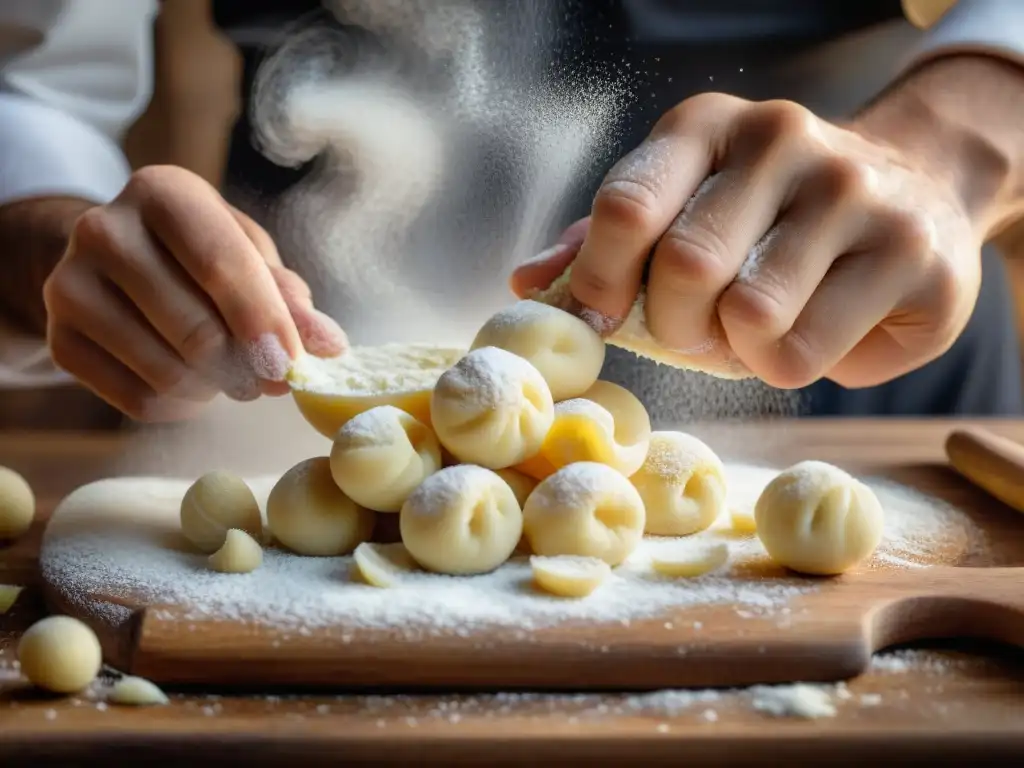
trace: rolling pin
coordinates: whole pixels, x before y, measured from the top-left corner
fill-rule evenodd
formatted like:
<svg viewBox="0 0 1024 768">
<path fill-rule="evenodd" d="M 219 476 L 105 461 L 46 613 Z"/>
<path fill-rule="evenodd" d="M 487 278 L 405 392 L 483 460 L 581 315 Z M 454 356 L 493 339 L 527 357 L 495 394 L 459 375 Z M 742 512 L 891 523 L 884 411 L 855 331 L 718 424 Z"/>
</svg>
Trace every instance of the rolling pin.
<svg viewBox="0 0 1024 768">
<path fill-rule="evenodd" d="M 1001 501 L 1018 511 L 1024 512 L 1024 446 L 980 428 L 971 428 L 952 431 L 946 440 L 945 449 L 951 465 L 963 476 Z"/>
</svg>

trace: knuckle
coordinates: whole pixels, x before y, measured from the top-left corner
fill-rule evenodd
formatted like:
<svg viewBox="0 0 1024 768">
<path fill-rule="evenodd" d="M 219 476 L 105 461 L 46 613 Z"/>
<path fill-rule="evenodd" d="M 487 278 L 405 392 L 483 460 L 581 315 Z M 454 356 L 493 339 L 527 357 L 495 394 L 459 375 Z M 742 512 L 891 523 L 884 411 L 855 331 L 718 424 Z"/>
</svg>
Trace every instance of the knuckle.
<svg viewBox="0 0 1024 768">
<path fill-rule="evenodd" d="M 81 299 L 78 287 L 81 281 L 68 266 L 66 262 L 61 262 L 51 273 L 44 283 L 42 291 L 44 305 L 51 316 L 58 317 L 66 313 L 72 313 L 81 308 Z"/>
<path fill-rule="evenodd" d="M 655 229 L 659 222 L 659 194 L 651 185 L 638 180 L 616 179 L 606 182 L 596 195 L 593 207 L 593 217 L 603 221 L 612 227 L 646 232 Z"/>
<path fill-rule="evenodd" d="M 770 287 L 760 281 L 756 283 L 733 283 L 724 292 L 719 302 L 719 316 L 725 326 L 733 324 L 757 330 L 758 337 L 775 339 L 780 338 L 790 329 L 791 323 L 785 315 L 783 303 Z"/>
<path fill-rule="evenodd" d="M 823 355 L 799 329 L 791 329 L 778 341 L 777 356 L 778 363 L 770 384 L 783 389 L 796 389 L 810 385 L 822 376 L 824 365 Z"/>
<path fill-rule="evenodd" d="M 195 361 L 206 362 L 222 354 L 227 345 L 227 337 L 221 323 L 213 317 L 205 317 L 194 324 L 182 337 L 177 347 L 183 359 L 187 362 Z"/>
<path fill-rule="evenodd" d="M 851 202 L 865 199 L 871 194 L 873 173 L 870 169 L 862 164 L 848 158 L 839 156 L 831 156 L 819 163 L 814 173 L 822 194 L 826 200 L 836 202 Z"/>
<path fill-rule="evenodd" d="M 768 138 L 797 138 L 804 139 L 816 135 L 816 118 L 808 109 L 792 101 L 780 100 L 774 100 L 761 103 L 749 112 L 747 120 L 747 127 Z"/>
<path fill-rule="evenodd" d="M 148 200 L 159 197 L 166 184 L 169 168 L 164 166 L 153 165 L 140 168 L 133 172 L 123 191 L 122 196 L 142 200 Z"/>
<path fill-rule="evenodd" d="M 914 211 L 900 209 L 886 211 L 881 217 L 882 230 L 887 241 L 893 248 L 918 257 L 930 255 L 934 247 L 934 226 L 928 218 Z"/>
<path fill-rule="evenodd" d="M 96 206 L 85 211 L 80 215 L 73 226 L 71 242 L 76 250 L 80 248 L 84 250 L 104 252 L 113 249 L 116 242 L 115 224 L 110 210 L 104 206 Z"/>
<path fill-rule="evenodd" d="M 696 122 L 706 120 L 708 115 L 716 114 L 725 103 L 732 98 L 724 94 L 712 92 L 698 94 L 684 100 L 663 114 L 655 124 L 652 135 L 659 135 L 669 133 L 675 133 L 691 126 Z"/>
<path fill-rule="evenodd" d="M 712 233 L 694 228 L 683 230 L 675 229 L 666 234 L 657 246 L 654 257 L 659 279 L 668 278 L 670 282 L 677 282 L 705 290 L 718 290 L 733 278 L 726 264 L 726 249 L 719 239 Z"/>
</svg>

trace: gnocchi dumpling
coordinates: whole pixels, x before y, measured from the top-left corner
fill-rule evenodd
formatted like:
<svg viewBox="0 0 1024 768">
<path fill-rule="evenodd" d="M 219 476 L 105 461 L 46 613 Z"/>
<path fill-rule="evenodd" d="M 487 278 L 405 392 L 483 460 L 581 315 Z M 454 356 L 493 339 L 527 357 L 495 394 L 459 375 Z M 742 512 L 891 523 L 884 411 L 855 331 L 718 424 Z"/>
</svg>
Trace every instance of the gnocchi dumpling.
<svg viewBox="0 0 1024 768">
<path fill-rule="evenodd" d="M 259 541 L 263 536 L 261 511 L 254 494 L 245 481 L 230 472 L 212 471 L 202 476 L 191 485 L 184 495 L 180 507 L 180 521 L 182 534 L 203 553 L 212 554 L 222 547 L 229 529 L 241 529 Z"/>
<path fill-rule="evenodd" d="M 607 465 L 591 462 L 581 462 L 564 467 L 540 483 L 530 496 L 523 513 L 524 530 L 532 553 L 542 556 L 570 555 L 599 558 L 611 566 L 620 565 L 640 544 L 645 524 L 645 509 L 640 495 L 627 478 Z"/>
<path fill-rule="evenodd" d="M 557 596 L 579 598 L 592 594 L 610 575 L 610 566 L 601 559 L 590 557 L 562 556 L 549 557 L 534 556 L 529 559 L 534 583 L 544 591 Z"/>
<path fill-rule="evenodd" d="M 650 534 L 662 536 L 683 536 L 707 529 L 725 511 L 727 492 L 725 469 L 721 461 L 711 448 L 695 437 L 681 432 L 663 431 L 652 434 L 646 458 L 640 469 L 630 479 L 643 499 L 647 514 L 645 531 Z"/>
<path fill-rule="evenodd" d="M 401 538 L 412 558 L 426 570 L 451 575 L 469 575 L 485 573 L 493 570 L 508 560 L 519 541 L 523 527 L 522 511 L 510 486 L 494 472 L 478 466 L 466 464 L 446 468 L 426 479 L 408 498 L 400 513 Z"/>
<path fill-rule="evenodd" d="M 440 442 L 459 461 L 492 469 L 506 468 L 521 462 L 538 451 L 551 426 L 554 416 L 553 400 L 546 381 L 533 365 L 516 355 L 495 347 L 483 347 L 472 351 L 441 376 L 434 390 L 431 402 L 431 419 Z"/>
<path fill-rule="evenodd" d="M 336 483 L 345 494 L 359 505 L 378 512 L 397 513 L 409 495 L 424 479 L 441 468 L 442 461 L 440 444 L 431 429 L 412 416 L 393 406 L 385 405 L 367 410 L 348 421 L 336 435 L 330 456 L 331 472 Z"/>
<path fill-rule="evenodd" d="M 538 483 L 538 481 L 526 474 L 511 468 L 508 468 L 495 471 L 511 488 L 521 508 L 525 505 L 526 501 Z"/>
<path fill-rule="evenodd" d="M 328 457 L 316 457 L 299 463 L 283 475 L 270 492 L 267 503 L 268 524 L 276 540 L 297 554 L 312 556 L 335 556 L 348 554 L 359 544 L 369 539 L 374 529 L 375 513 L 360 506 L 339 489 L 332 476 Z"/>
<path fill-rule="evenodd" d="M 541 480 L 563 467 L 576 462 L 598 462 L 611 467 L 628 477 L 634 474 L 642 465 L 646 457 L 651 436 L 650 418 L 642 403 L 631 392 L 620 386 L 606 381 L 597 381 L 583 396 L 558 403 L 555 407 L 554 421 L 538 453 L 516 468 Z"/>
<path fill-rule="evenodd" d="M 547 382 L 555 402 L 580 396 L 595 383 L 603 365 L 606 349 L 603 339 L 581 319 L 550 305 L 530 300 L 523 300 L 497 313 L 488 320 L 478 333 L 471 347 L 475 349 L 489 346 L 504 349 L 525 359 L 535 366 Z"/>
<path fill-rule="evenodd" d="M 844 572 L 871 555 L 881 541 L 884 524 L 884 514 L 880 503 L 872 489 L 835 466 L 820 461 L 804 461 L 778 474 L 763 490 L 755 506 L 756 531 L 771 558 L 781 565 L 797 572 L 812 575 L 836 575 Z"/>
</svg>

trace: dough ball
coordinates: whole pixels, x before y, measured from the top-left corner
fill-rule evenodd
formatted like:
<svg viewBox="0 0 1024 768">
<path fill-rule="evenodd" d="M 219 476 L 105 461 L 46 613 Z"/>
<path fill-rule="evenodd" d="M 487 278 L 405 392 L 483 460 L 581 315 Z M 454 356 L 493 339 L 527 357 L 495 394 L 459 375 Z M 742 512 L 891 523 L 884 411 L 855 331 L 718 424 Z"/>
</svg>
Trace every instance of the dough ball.
<svg viewBox="0 0 1024 768">
<path fill-rule="evenodd" d="M 815 575 L 836 575 L 844 572 L 871 555 L 880 542 L 883 534 L 884 516 L 880 503 L 871 489 L 842 470 L 825 462 L 805 461 L 790 467 L 771 481 L 762 492 L 755 506 L 756 531 L 769 555 L 778 563 L 800 573 Z"/>
<path fill-rule="evenodd" d="M 144 678 L 132 676 L 125 676 L 115 683 L 107 697 L 110 702 L 124 706 L 146 706 L 165 705 L 169 703 L 169 699 L 161 689 L 150 681 Z"/>
<path fill-rule="evenodd" d="M 720 569 L 728 562 L 730 554 L 728 545 L 722 542 L 693 544 L 687 542 L 683 544 L 659 549 L 652 557 L 652 567 L 655 572 L 668 576 L 690 578 L 701 576 Z"/>
<path fill-rule="evenodd" d="M 396 586 L 406 577 L 418 571 L 419 567 L 403 543 L 381 544 L 365 542 L 357 546 L 353 554 L 354 565 L 359 576 L 369 585 L 381 588 L 388 588 Z"/>
<path fill-rule="evenodd" d="M 520 539 L 523 527 L 523 519 L 521 509 L 510 486 L 494 472 L 481 467 L 465 464 L 444 469 L 425 480 L 409 498 L 400 513 L 402 539 L 411 556 L 425 569 L 438 573 L 465 575 L 485 573 L 493 570 L 508 560 Z"/>
<path fill-rule="evenodd" d="M 222 573 L 240 574 L 252 572 L 261 566 L 263 561 L 263 550 L 259 543 L 248 534 L 238 529 L 230 529 L 227 533 L 224 545 L 212 555 L 208 559 L 209 566 L 214 570 Z"/>
<path fill-rule="evenodd" d="M 541 482 L 530 496 L 524 510 L 524 528 L 532 553 L 543 556 L 571 555 L 598 558 L 612 566 L 619 565 L 635 550 L 642 538 L 645 521 L 645 510 L 640 495 L 627 478 L 607 465 L 589 462 L 568 465 Z"/>
<path fill-rule="evenodd" d="M 698 439 L 685 433 L 665 431 L 652 434 L 646 459 L 640 469 L 630 478 L 643 500 L 647 512 L 646 533 L 662 536 L 683 536 L 707 529 L 725 511 L 727 490 L 724 466 L 714 451 Z"/>
<path fill-rule="evenodd" d="M 344 425 L 336 436 L 330 458 L 332 474 L 337 485 L 352 499 L 362 506 L 380 512 L 398 512 L 408 495 L 427 477 L 442 468 L 442 460 L 440 444 L 431 429 L 410 415 L 392 406 L 380 406 L 359 414 Z"/>
<path fill-rule="evenodd" d="M 576 462 L 596 462 L 608 465 L 628 477 L 638 471 L 646 457 L 651 436 L 651 425 L 649 415 L 640 400 L 625 388 L 609 382 L 598 381 L 581 397 L 561 402 L 556 405 L 554 421 L 538 454 L 522 463 L 516 468 L 541 480 L 563 467 Z"/>
<path fill-rule="evenodd" d="M 529 496 L 538 484 L 537 480 L 521 472 L 514 469 L 509 468 L 507 469 L 496 470 L 496 474 L 504 480 L 512 490 L 521 508 L 524 507 Z"/>
<path fill-rule="evenodd" d="M 580 319 L 553 306 L 525 299 L 495 314 L 481 329 L 474 340 L 471 350 L 489 346 L 504 349 L 525 359 L 535 366 L 547 382 L 555 402 L 580 396 L 596 382 L 604 361 L 606 348 L 603 340 L 593 329 Z"/>
<path fill-rule="evenodd" d="M 35 499 L 33 491 L 25 479 L 12 469 L 0 466 L 0 541 L 18 538 L 29 530 L 35 514 Z"/>
<path fill-rule="evenodd" d="M 55 693 L 66 694 L 76 693 L 86 688 L 96 677 L 102 665 L 102 652 L 98 638 L 91 628 L 77 619 L 66 616 L 51 616 L 35 623 L 23 635 L 18 646 L 18 657 L 22 674 L 36 686 Z"/>
<path fill-rule="evenodd" d="M 495 469 L 505 468 L 519 463 L 539 450 L 554 418 L 553 401 L 546 381 L 533 365 L 512 353 L 493 347 L 483 347 L 472 351 L 439 378 L 431 402 L 431 417 L 437 435 L 441 442 L 459 461 Z"/>
<path fill-rule="evenodd" d="M 259 506 L 253 492 L 243 480 L 232 473 L 221 471 L 214 471 L 201 476 L 188 490 L 183 497 L 180 510 L 181 530 L 185 537 L 201 551 L 208 554 L 215 552 L 224 544 L 228 529 L 244 530 L 258 540 L 262 539 L 262 519 Z"/>
<path fill-rule="evenodd" d="M 339 489 L 332 476 L 329 457 L 316 457 L 299 463 L 284 474 L 271 491 L 267 503 L 268 524 L 277 541 L 297 554 L 313 556 L 335 556 L 348 554 L 359 544 L 369 539 L 373 530 L 375 519 L 374 513 L 358 505 Z"/>
<path fill-rule="evenodd" d="M 610 566 L 602 560 L 591 557 L 560 556 L 550 557 L 533 556 L 529 559 L 535 584 L 543 590 L 556 596 L 577 598 L 589 596 L 610 576 Z"/>
</svg>

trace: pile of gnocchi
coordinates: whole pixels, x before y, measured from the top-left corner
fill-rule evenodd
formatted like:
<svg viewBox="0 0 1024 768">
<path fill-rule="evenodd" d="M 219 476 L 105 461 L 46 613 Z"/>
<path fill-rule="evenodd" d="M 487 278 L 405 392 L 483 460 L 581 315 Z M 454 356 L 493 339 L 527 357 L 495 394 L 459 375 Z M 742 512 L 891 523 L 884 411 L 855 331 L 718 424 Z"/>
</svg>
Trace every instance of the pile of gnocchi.
<svg viewBox="0 0 1024 768">
<path fill-rule="evenodd" d="M 272 541 L 298 554 L 312 556 L 351 555 L 361 577 L 372 586 L 392 587 L 404 572 L 417 569 L 458 577 L 492 572 L 516 554 L 529 555 L 537 588 L 565 597 L 586 597 L 635 551 L 645 534 L 678 537 L 704 531 L 727 510 L 727 485 L 724 464 L 706 444 L 686 433 L 654 430 L 643 404 L 625 388 L 598 379 L 605 357 L 605 341 L 582 320 L 553 306 L 526 300 L 496 314 L 479 331 L 469 351 L 438 378 L 431 394 L 428 422 L 392 405 L 377 405 L 350 418 L 335 435 L 330 455 L 305 460 L 285 473 L 270 492 L 266 508 L 267 532 L 253 493 L 241 479 L 220 471 L 203 476 L 187 491 L 181 506 L 182 533 L 209 557 L 210 568 L 227 573 L 247 573 L 262 564 L 262 547 Z M 734 514 L 733 526 L 759 535 L 769 554 L 783 565 L 807 574 L 838 574 L 867 557 L 881 541 L 882 510 L 871 489 L 839 469 L 820 462 L 803 462 L 778 475 L 765 489 L 752 515 Z M 697 576 L 723 566 L 729 558 L 726 544 L 686 548 L 656 556 L 651 567 L 671 576 Z M 400 542 L 374 543 L 374 527 L 388 516 L 397 516 Z"/>
</svg>

